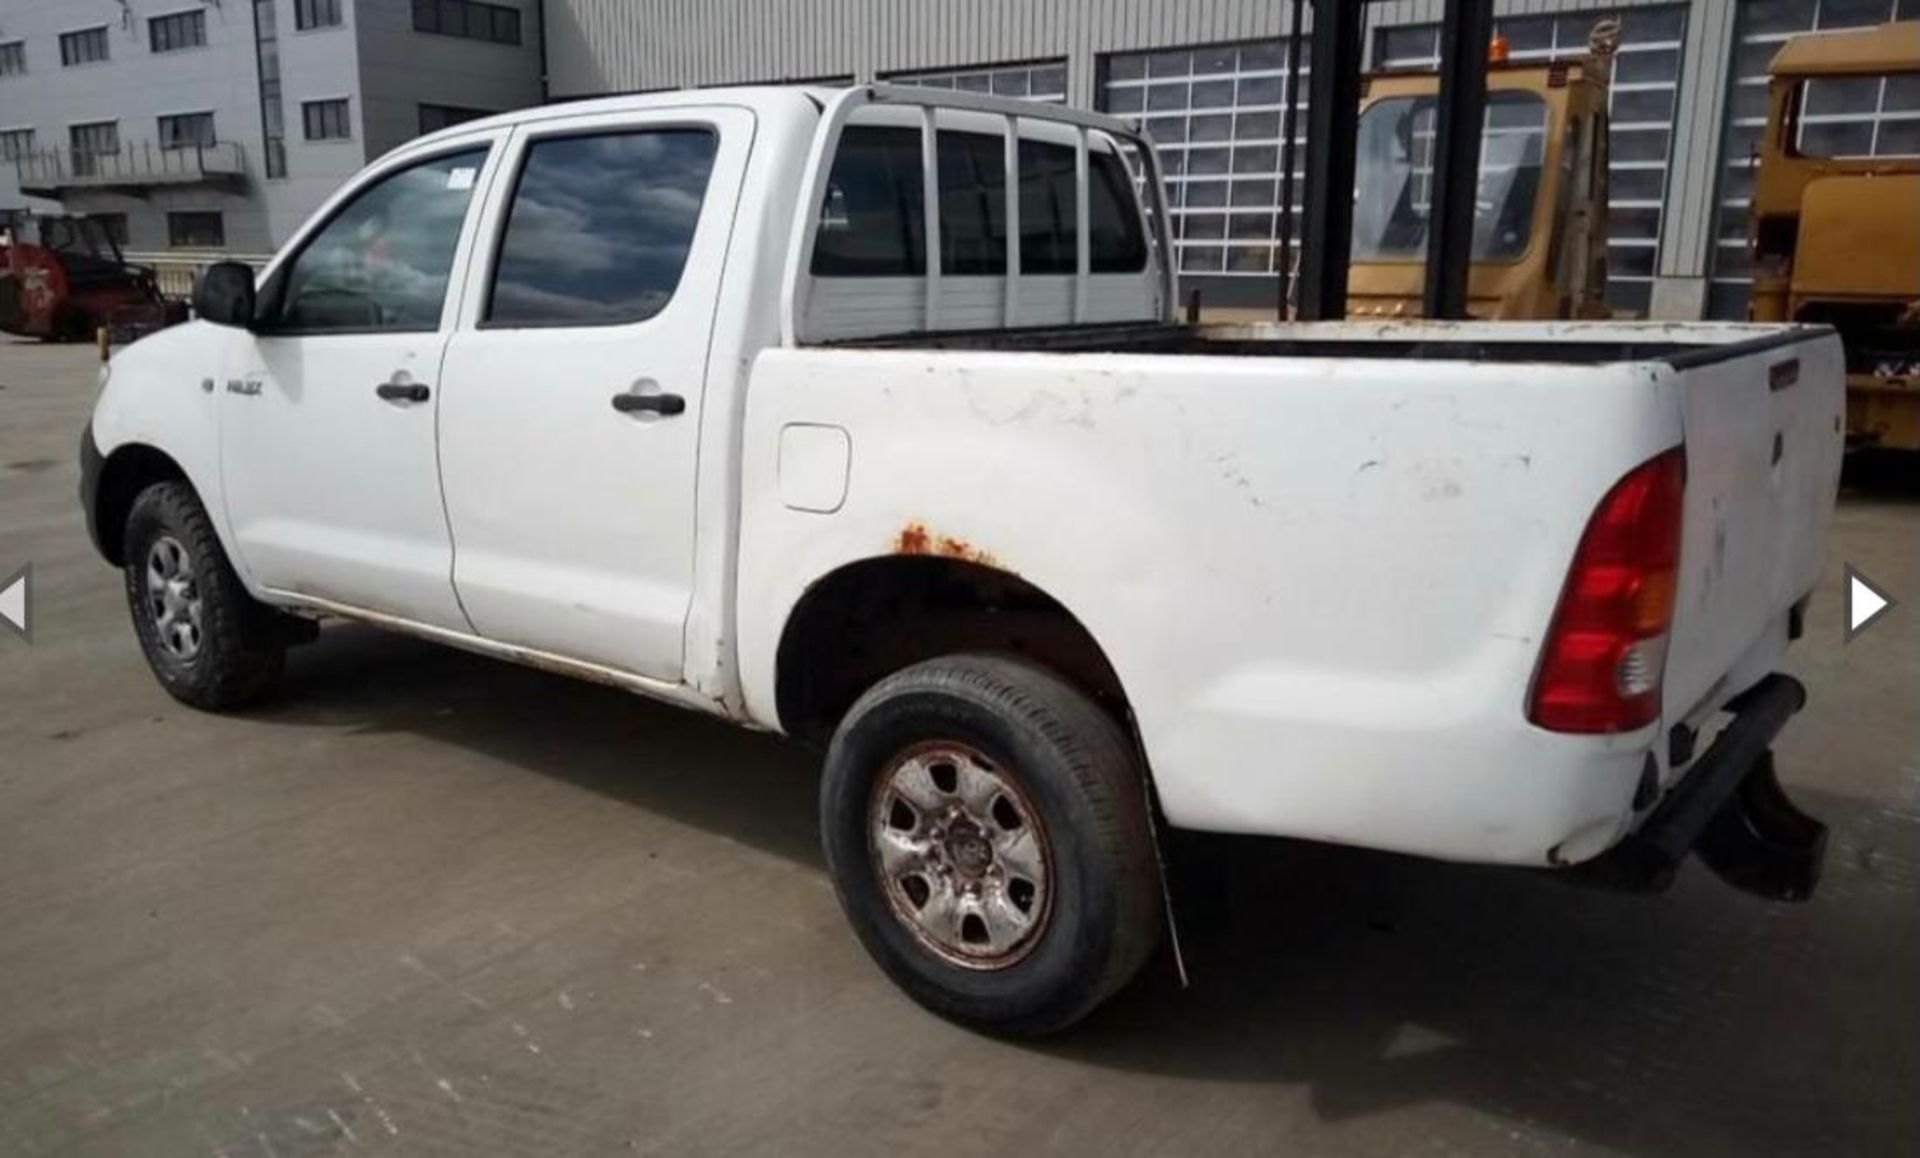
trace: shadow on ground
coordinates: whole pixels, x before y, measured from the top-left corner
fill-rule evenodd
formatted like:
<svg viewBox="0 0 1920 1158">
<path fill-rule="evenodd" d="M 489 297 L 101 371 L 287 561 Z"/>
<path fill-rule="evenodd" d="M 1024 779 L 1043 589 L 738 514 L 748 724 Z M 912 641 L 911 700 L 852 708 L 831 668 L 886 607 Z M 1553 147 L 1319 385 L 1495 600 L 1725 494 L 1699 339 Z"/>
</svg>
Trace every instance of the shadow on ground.
<svg viewBox="0 0 1920 1158">
<path fill-rule="evenodd" d="M 1575 1141 L 1646 1155 L 1912 1153 L 1920 1141 L 1914 1028 L 1920 1025 L 1911 881 L 1878 881 L 1847 863 L 1811 906 L 1774 906 L 1734 893 L 1693 867 L 1670 894 L 1650 900 L 1593 892 L 1523 871 L 1470 868 L 1291 842 L 1183 837 L 1175 852 L 1191 989 L 1179 988 L 1169 952 L 1117 1000 L 1069 1036 L 1023 1047 L 1086 1065 L 1168 1077 L 1304 1087 L 1321 1119 L 1342 1121 L 1439 1101 L 1523 1122 Z M 819 868 L 814 812 L 818 757 L 796 746 L 599 687 L 345 625 L 294 656 L 284 698 L 255 715 L 279 723 L 421 734 Z M 1920 865 L 1920 823 L 1853 800 L 1814 793 L 1804 802 L 1837 830 L 1872 830 L 1892 865 Z"/>
</svg>

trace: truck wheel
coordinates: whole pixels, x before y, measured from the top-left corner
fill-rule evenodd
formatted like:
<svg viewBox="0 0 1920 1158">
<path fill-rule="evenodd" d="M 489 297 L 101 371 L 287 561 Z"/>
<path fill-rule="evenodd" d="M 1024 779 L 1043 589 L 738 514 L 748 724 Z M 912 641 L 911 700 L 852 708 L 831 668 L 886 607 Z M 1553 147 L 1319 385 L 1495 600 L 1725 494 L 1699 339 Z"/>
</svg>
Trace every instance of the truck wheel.
<svg viewBox="0 0 1920 1158">
<path fill-rule="evenodd" d="M 823 845 L 842 906 L 874 960 L 914 999 L 943 1017 L 990 1032 L 1035 1036 L 1061 1029 L 1083 1017 L 1131 979 L 1157 944 L 1162 922 L 1161 896 L 1143 777 L 1124 731 L 1090 699 L 1051 673 L 1008 657 L 958 654 L 925 662 L 887 677 L 861 697 L 840 724 L 829 748 L 821 790 Z"/>
<path fill-rule="evenodd" d="M 272 610 L 252 599 L 231 567 L 206 512 L 191 487 L 183 482 L 165 482 L 148 487 L 134 501 L 126 522 L 124 575 L 131 614 L 147 662 L 166 691 L 185 704 L 206 710 L 230 709 L 258 699 L 270 689 L 284 667 L 285 637 Z"/>
</svg>

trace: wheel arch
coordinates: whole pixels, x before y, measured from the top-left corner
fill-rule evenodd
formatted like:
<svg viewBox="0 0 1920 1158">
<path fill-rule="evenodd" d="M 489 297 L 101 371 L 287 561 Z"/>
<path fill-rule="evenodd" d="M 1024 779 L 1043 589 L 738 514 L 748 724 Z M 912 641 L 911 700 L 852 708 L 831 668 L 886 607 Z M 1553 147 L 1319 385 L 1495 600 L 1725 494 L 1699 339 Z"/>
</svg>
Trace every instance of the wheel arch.
<svg viewBox="0 0 1920 1158">
<path fill-rule="evenodd" d="M 193 481 L 179 462 L 165 452 L 148 444 L 135 442 L 120 445 L 103 458 L 88 504 L 87 514 L 98 551 L 107 561 L 117 566 L 125 564 L 124 540 L 127 517 L 138 494 L 157 482 L 180 481 L 194 487 Z"/>
<path fill-rule="evenodd" d="M 1125 691 L 1114 665 L 1089 628 L 1063 602 L 1024 577 L 976 559 L 896 554 L 872 556 L 844 563 L 810 584 L 786 616 L 775 655 L 775 701 L 780 725 L 790 736 L 822 743 L 856 698 L 886 675 L 935 656 L 957 652 L 1002 652 L 1035 661 L 1091 696 L 1138 743 Z"/>
</svg>

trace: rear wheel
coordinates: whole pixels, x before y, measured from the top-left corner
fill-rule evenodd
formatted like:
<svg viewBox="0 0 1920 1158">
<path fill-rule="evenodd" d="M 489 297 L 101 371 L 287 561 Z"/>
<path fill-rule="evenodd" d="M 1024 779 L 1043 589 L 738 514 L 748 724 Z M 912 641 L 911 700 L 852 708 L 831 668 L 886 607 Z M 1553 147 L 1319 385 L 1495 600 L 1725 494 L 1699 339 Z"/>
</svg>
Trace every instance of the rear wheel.
<svg viewBox="0 0 1920 1158">
<path fill-rule="evenodd" d="M 1138 971 L 1157 942 L 1163 916 L 1143 779 L 1124 731 L 1086 696 L 1051 673 L 1008 657 L 960 654 L 923 663 L 890 676 L 864 695 L 841 723 L 829 751 L 821 798 L 825 852 L 844 908 L 867 949 L 890 977 L 920 1003 L 943 1016 L 987 1031 L 1036 1035 L 1069 1026 L 1112 995 Z"/>
<path fill-rule="evenodd" d="M 129 511 L 124 541 L 126 595 L 142 650 L 157 679 L 170 694 L 193 707 L 212 710 L 233 708 L 258 699 L 269 691 L 283 668 L 286 637 L 278 613 L 252 599 L 231 567 L 203 507 L 189 484 L 172 480 L 150 486 L 137 497 Z"/>
</svg>

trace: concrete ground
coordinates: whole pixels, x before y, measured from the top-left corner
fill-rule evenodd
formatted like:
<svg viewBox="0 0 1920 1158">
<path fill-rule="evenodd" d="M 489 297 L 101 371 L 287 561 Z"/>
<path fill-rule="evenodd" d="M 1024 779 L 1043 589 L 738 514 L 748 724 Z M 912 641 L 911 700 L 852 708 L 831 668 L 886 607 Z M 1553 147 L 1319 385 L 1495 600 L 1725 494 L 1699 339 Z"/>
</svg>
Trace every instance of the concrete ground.
<svg viewBox="0 0 1920 1158">
<path fill-rule="evenodd" d="M 821 865 L 813 817 L 816 759 L 801 749 L 587 685 L 349 626 L 294 654 L 282 699 L 236 717 L 195 714 L 163 695 L 137 653 L 115 574 L 89 553 L 76 500 L 75 440 L 94 391 L 86 350 L 0 345 L 0 576 L 31 560 L 39 587 L 32 647 L 0 631 L 0 1154 L 296 1156 L 330 1154 L 1126 1154 L 1819 1156 L 1920 1154 L 1920 500 L 1847 497 L 1826 578 L 1793 661 L 1813 700 L 1779 745 L 1783 776 L 1835 830 L 1824 890 L 1807 906 L 1770 905 L 1730 891 L 1696 867 L 1655 900 L 1586 892 L 1534 875 L 1257 842 L 1207 842 L 1203 850 L 1227 894 L 1193 922 L 1186 992 L 1165 960 L 1079 1031 L 1036 1046 L 990 1041 L 924 1015 L 881 978 L 843 924 Z M 1850 646 L 1839 643 L 1843 559 L 1909 602 Z"/>
</svg>

